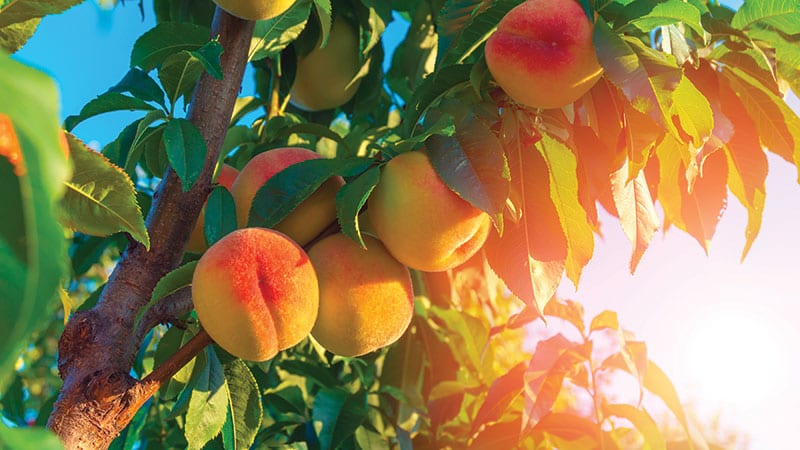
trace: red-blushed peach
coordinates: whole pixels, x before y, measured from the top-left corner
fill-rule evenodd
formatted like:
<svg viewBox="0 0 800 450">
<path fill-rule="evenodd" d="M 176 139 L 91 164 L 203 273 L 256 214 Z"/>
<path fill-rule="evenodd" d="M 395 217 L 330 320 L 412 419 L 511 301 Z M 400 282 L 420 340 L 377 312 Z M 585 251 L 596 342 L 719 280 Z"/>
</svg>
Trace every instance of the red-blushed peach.
<svg viewBox="0 0 800 450">
<path fill-rule="evenodd" d="M 535 108 L 559 108 L 575 101 L 587 92 L 602 75 L 602 69 L 598 61 L 592 39 L 594 26 L 576 0 L 527 0 L 510 11 L 502 18 L 495 33 L 488 39 L 485 49 L 486 62 L 491 73 L 498 84 L 516 102 Z"/>
<path fill-rule="evenodd" d="M 263 228 L 245 228 L 230 233 L 211 246 L 200 259 L 193 274 L 192 291 L 194 306 L 201 324 L 215 342 L 235 356 L 252 361 L 264 361 L 270 359 L 279 351 L 297 344 L 309 334 L 315 322 L 319 305 L 319 295 L 317 275 L 306 252 L 291 239 L 279 232 Z"/>
<path fill-rule="evenodd" d="M 14 171 L 17 176 L 21 176 L 25 174 L 25 166 L 19 141 L 10 118 L 4 114 L 0 114 L 0 157 L 5 157 L 14 168 Z"/>
<path fill-rule="evenodd" d="M 335 108 L 348 102 L 355 94 L 360 84 L 360 80 L 350 83 L 359 70 L 359 44 L 357 32 L 353 26 L 343 18 L 334 18 L 328 41 L 325 47 L 321 47 L 321 35 L 316 47 L 310 53 L 298 57 L 295 79 L 290 92 L 290 102 L 303 110 L 316 111 Z"/>
<path fill-rule="evenodd" d="M 363 235 L 367 249 L 365 250 L 343 234 L 337 233 L 320 240 L 309 251 L 309 256 L 317 272 L 320 292 L 320 309 L 311 335 L 324 347 L 335 354 L 346 356 L 359 356 L 388 345 L 400 338 L 407 328 L 413 314 L 413 290 L 409 271 L 389 254 L 379 240 L 369 235 Z"/>
<path fill-rule="evenodd" d="M 246 227 L 253 200 L 258 190 L 273 176 L 287 167 L 300 162 L 321 157 L 318 153 L 302 148 L 288 147 L 269 150 L 256 156 L 245 165 L 232 187 L 232 194 L 236 205 L 239 227 Z M 338 190 L 345 182 L 341 177 L 337 176 L 325 181 L 316 191 L 273 228 L 284 233 L 301 245 L 307 244 L 336 219 L 335 197 Z"/>
<path fill-rule="evenodd" d="M 491 222 L 490 217 L 457 195 L 438 177 L 425 153 L 416 150 L 396 156 L 386 164 L 379 183 L 368 201 L 367 213 L 378 236 L 392 255 L 400 262 L 414 269 L 430 272 L 444 271 L 462 264 L 480 249 L 487 238 Z"/>
<path fill-rule="evenodd" d="M 295 0 L 213 0 L 217 5 L 236 17 L 248 20 L 266 20 L 277 16 L 283 13 L 291 6 L 295 3 Z"/>
<path fill-rule="evenodd" d="M 191 233 L 187 243 L 186 250 L 193 253 L 201 253 L 208 248 L 204 233 L 204 225 L 205 203 L 198 217 L 196 223 Z M 239 171 L 233 167 L 223 163 L 217 178 L 217 183 L 230 191 Z"/>
</svg>

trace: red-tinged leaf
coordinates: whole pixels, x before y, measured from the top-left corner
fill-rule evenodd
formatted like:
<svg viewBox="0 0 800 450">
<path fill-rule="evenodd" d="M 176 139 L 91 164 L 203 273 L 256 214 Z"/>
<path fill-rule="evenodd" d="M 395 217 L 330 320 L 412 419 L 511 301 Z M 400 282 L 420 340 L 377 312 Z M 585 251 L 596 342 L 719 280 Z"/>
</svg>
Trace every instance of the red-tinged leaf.
<svg viewBox="0 0 800 450">
<path fill-rule="evenodd" d="M 644 385 L 646 389 L 660 398 L 672 412 L 683 427 L 689 437 L 690 430 L 687 418 L 676 391 L 672 383 L 664 372 L 654 363 L 648 360 L 644 380 Z"/>
<path fill-rule="evenodd" d="M 508 324 L 508 328 L 513 329 L 520 328 L 532 322 L 540 317 L 540 316 L 534 307 L 525 307 L 521 312 L 514 315 L 509 318 Z"/>
<path fill-rule="evenodd" d="M 583 321 L 584 311 L 583 306 L 579 303 L 568 299 L 563 300 L 556 297 L 548 303 L 544 310 L 544 315 L 561 318 L 571 324 L 583 335 L 584 329 L 584 325 Z"/>
<path fill-rule="evenodd" d="M 521 425 L 521 419 L 519 418 L 510 422 L 504 422 L 492 425 L 484 429 L 473 441 L 469 448 L 472 450 L 494 450 L 506 448 L 517 448 L 519 444 Z"/>
<path fill-rule="evenodd" d="M 628 157 L 628 166 L 627 179 L 633 179 L 644 168 L 654 148 L 663 137 L 664 135 L 663 129 L 656 124 L 650 117 L 628 106 L 625 112 L 625 122 L 622 134 L 624 139 L 625 151 Z"/>
<path fill-rule="evenodd" d="M 590 332 L 592 332 L 603 329 L 609 329 L 617 331 L 620 330 L 619 325 L 617 314 L 615 311 L 605 310 L 593 318 L 590 325 Z"/>
<path fill-rule="evenodd" d="M 471 435 L 482 426 L 488 423 L 497 421 L 503 415 L 510 404 L 522 393 L 524 386 L 524 375 L 527 367 L 525 363 L 520 363 L 515 366 L 505 374 L 495 380 L 492 384 L 472 423 L 470 434 Z"/>
<path fill-rule="evenodd" d="M 694 147 L 698 148 L 702 147 L 704 143 L 710 136 L 714 127 L 713 112 L 709 102 L 705 95 L 693 84 L 689 78 L 683 76 L 678 86 L 673 93 L 673 102 L 671 114 L 677 116 L 682 130 L 691 137 L 692 143 Z"/>
<path fill-rule="evenodd" d="M 561 392 L 564 378 L 575 371 L 575 367 L 588 361 L 591 351 L 591 341 L 581 345 L 572 341 L 559 334 L 538 343 L 525 374 L 525 408 L 523 418 L 524 425 L 533 427 L 547 414 L 551 411 L 556 400 Z"/>
<path fill-rule="evenodd" d="M 729 170 L 728 185 L 731 191 L 748 210 L 748 222 L 745 233 L 746 241 L 741 258 L 744 259 L 760 230 L 766 193 L 765 182 L 768 170 L 767 158 L 760 145 L 758 137 L 764 133 L 780 134 L 779 130 L 766 129 L 762 115 L 775 113 L 771 111 L 751 111 L 749 116 L 745 104 L 752 102 L 759 102 L 759 98 L 749 98 L 738 93 L 738 89 L 747 90 L 749 86 L 739 82 L 728 71 L 724 71 L 725 76 L 720 79 L 719 88 L 719 97 L 722 110 L 731 121 L 735 130 L 731 139 L 724 148 L 727 157 Z M 789 154 L 794 150 L 794 142 L 787 142 Z M 767 137 L 762 136 L 761 141 L 767 145 Z M 758 91 L 749 85 L 750 91 Z M 774 119 L 780 120 L 780 116 Z"/>
<path fill-rule="evenodd" d="M 574 126 L 572 134 L 572 147 L 577 157 L 579 173 L 586 181 L 580 183 L 579 189 L 586 192 L 593 207 L 595 200 L 599 201 L 608 212 L 615 216 L 617 215 L 616 209 L 613 204 L 613 199 L 611 195 L 610 174 L 624 162 L 626 156 L 624 152 L 616 152 L 616 140 L 610 147 L 596 135 L 592 128 L 584 126 Z"/>
<path fill-rule="evenodd" d="M 504 117 L 503 124 L 504 145 L 512 179 L 510 196 L 520 214 L 518 220 L 507 220 L 502 238 L 495 232 L 491 233 L 484 247 L 490 266 L 511 292 L 540 313 L 554 294 L 564 271 L 567 254 L 567 242 L 563 232 L 557 211 L 551 199 L 549 176 L 546 162 L 534 147 L 535 139 L 528 128 L 517 122 L 518 118 L 511 112 Z"/>
<path fill-rule="evenodd" d="M 536 147 L 546 162 L 549 174 L 550 186 L 550 196 L 557 213 L 567 244 L 567 256 L 565 264 L 566 273 L 575 286 L 578 286 L 582 270 L 591 258 L 594 250 L 594 238 L 593 231 L 587 220 L 586 212 L 581 205 L 578 194 L 577 164 L 575 156 L 568 147 L 545 133 Z"/>
<path fill-rule="evenodd" d="M 664 437 L 659 429 L 658 425 L 646 411 L 627 404 L 603 404 L 603 411 L 605 415 L 617 417 L 630 421 L 640 433 L 644 439 L 642 450 L 666 450 L 666 445 Z"/>
<path fill-rule="evenodd" d="M 454 418 L 460 411 L 465 392 L 469 389 L 463 385 L 465 384 L 455 381 L 444 381 L 433 387 L 428 397 L 428 416 L 434 429 L 435 430 Z"/>
<path fill-rule="evenodd" d="M 641 170 L 632 181 L 628 179 L 629 169 L 624 165 L 611 175 L 612 194 L 624 233 L 632 243 L 634 247 L 630 263 L 630 272 L 633 273 L 659 225 L 659 221 L 644 174 Z"/>
<path fill-rule="evenodd" d="M 573 441 L 585 438 L 589 438 L 592 444 L 597 445 L 601 442 L 601 431 L 599 426 L 586 418 L 567 413 L 555 412 L 549 412 L 535 425 L 531 431 L 532 434 L 546 433 L 566 440 Z M 579 447 L 572 447 L 576 449 Z"/>
<path fill-rule="evenodd" d="M 587 94 L 578 101 L 584 107 L 578 109 L 579 116 L 584 116 L 582 122 L 590 127 L 593 132 L 606 148 L 612 150 L 616 148 L 623 125 L 623 106 L 617 88 L 610 83 L 604 76 L 597 82 Z"/>
<path fill-rule="evenodd" d="M 646 346 L 644 342 L 629 340 L 622 337 L 622 344 L 620 350 L 607 358 L 602 362 L 600 367 L 604 369 L 618 369 L 626 372 L 635 377 L 643 388 L 644 381 L 648 363 Z"/>
<path fill-rule="evenodd" d="M 723 152 L 711 153 L 705 160 L 701 177 L 696 179 L 690 193 L 686 174 L 687 170 L 686 162 L 689 158 L 685 151 L 685 145 L 668 135 L 656 150 L 660 171 L 660 181 L 658 186 L 659 200 L 665 213 L 665 220 L 694 237 L 707 253 L 710 241 L 715 232 L 717 224 L 726 206 L 727 164 L 722 156 Z"/>
</svg>

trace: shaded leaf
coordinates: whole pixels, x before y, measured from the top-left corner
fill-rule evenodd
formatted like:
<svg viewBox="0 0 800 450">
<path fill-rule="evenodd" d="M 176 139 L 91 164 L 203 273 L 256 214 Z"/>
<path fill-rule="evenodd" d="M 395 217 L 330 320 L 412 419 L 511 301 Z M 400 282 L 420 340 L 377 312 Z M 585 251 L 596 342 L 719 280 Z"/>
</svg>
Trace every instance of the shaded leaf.
<svg viewBox="0 0 800 450">
<path fill-rule="evenodd" d="M 365 390 L 355 394 L 351 394 L 339 388 L 333 389 L 321 389 L 315 397 L 312 412 L 312 420 L 321 426 L 318 436 L 321 450 L 335 449 L 354 433 L 366 417 L 367 409 L 367 394 Z"/>
<path fill-rule="evenodd" d="M 237 230 L 236 211 L 236 206 L 230 191 L 223 186 L 217 186 L 212 191 L 207 200 L 204 211 L 204 234 L 207 244 L 211 246 L 223 237 L 233 231 Z"/>
<path fill-rule="evenodd" d="M 493 381 L 489 389 L 483 402 L 475 415 L 470 428 L 470 434 L 474 434 L 481 426 L 497 421 L 504 414 L 511 403 L 523 392 L 524 386 L 524 375 L 527 368 L 525 363 L 519 363 L 504 374 Z"/>
<path fill-rule="evenodd" d="M 24 46 L 36 31 L 41 20 L 40 18 L 32 18 L 27 20 L 8 25 L 4 27 L 0 27 L 0 48 L 10 54 L 14 53 Z"/>
<path fill-rule="evenodd" d="M 409 136 L 414 134 L 414 130 L 419 120 L 432 102 L 454 87 L 469 82 L 471 69 L 471 65 L 463 64 L 445 67 L 435 72 L 423 80 L 414 92 L 411 98 L 408 102 L 404 111 L 404 135 Z"/>
<path fill-rule="evenodd" d="M 174 169 L 180 180 L 183 191 L 187 192 L 194 184 L 202 171 L 207 150 L 205 140 L 195 125 L 185 119 L 177 118 L 169 121 L 164 131 L 163 140 L 170 165 Z"/>
<path fill-rule="evenodd" d="M 308 20 L 312 2 L 307 0 L 297 0 L 285 12 L 271 19 L 256 21 L 248 57 L 249 62 L 276 56 L 292 42 L 296 39 L 306 26 Z"/>
<path fill-rule="evenodd" d="M 129 96 L 116 92 L 106 92 L 93 99 L 83 107 L 78 115 L 72 115 L 67 117 L 64 121 L 65 130 L 70 131 L 75 128 L 78 124 L 87 119 L 105 113 L 117 111 L 133 111 L 138 110 L 147 111 L 151 111 L 157 108 L 138 98 Z"/>
<path fill-rule="evenodd" d="M 357 243 L 363 248 L 366 248 L 361 233 L 358 216 L 371 193 L 377 185 L 380 179 L 380 167 L 372 167 L 357 178 L 341 187 L 336 195 L 336 201 L 337 219 L 342 233 Z"/>
<path fill-rule="evenodd" d="M 119 83 L 109 89 L 108 92 L 112 92 L 123 93 L 127 92 L 141 100 L 149 102 L 155 102 L 164 107 L 164 93 L 157 83 L 145 72 L 137 68 L 131 68 Z"/>
<path fill-rule="evenodd" d="M 134 44 L 131 54 L 130 67 L 139 67 L 148 72 L 159 66 L 172 54 L 185 50 L 191 51 L 199 48 L 208 42 L 210 32 L 208 28 L 185 22 L 162 22 L 138 38 Z"/>
<path fill-rule="evenodd" d="M 233 430 L 234 444 L 231 448 L 244 450 L 250 448 L 261 426 L 263 411 L 259 387 L 250 369 L 238 358 L 224 365 L 224 372 L 229 394 L 229 411 Z"/>
<path fill-rule="evenodd" d="M 210 345 L 206 350 L 207 363 L 200 372 L 196 382 L 189 385 L 193 387 L 186 414 L 184 431 L 188 444 L 189 449 L 201 449 L 208 442 L 219 434 L 227 418 L 229 392 L 222 366 L 213 349 Z"/>
</svg>

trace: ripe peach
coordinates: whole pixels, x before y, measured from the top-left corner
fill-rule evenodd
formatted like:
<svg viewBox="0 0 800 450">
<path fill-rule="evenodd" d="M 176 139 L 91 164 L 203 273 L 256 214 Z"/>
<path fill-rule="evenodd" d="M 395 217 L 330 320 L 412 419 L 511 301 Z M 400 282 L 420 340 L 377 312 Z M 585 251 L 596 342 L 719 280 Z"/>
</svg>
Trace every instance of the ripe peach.
<svg viewBox="0 0 800 450">
<path fill-rule="evenodd" d="M 239 226 L 243 228 L 247 224 L 252 203 L 257 191 L 274 175 L 291 165 L 307 160 L 322 157 L 309 149 L 288 147 L 270 150 L 256 156 L 245 165 L 232 187 L 232 192 L 236 206 Z M 324 182 L 319 189 L 302 203 L 274 228 L 286 234 L 301 245 L 307 244 L 336 219 L 335 196 L 338 190 L 345 182 L 341 177 L 336 176 Z"/>
<path fill-rule="evenodd" d="M 369 199 L 367 213 L 378 236 L 396 259 L 409 267 L 426 272 L 439 272 L 455 267 L 463 263 L 479 250 L 487 238 L 490 226 L 490 218 L 486 213 L 476 208 L 448 188 L 435 172 L 426 154 L 418 151 L 401 154 L 386 164 L 380 181 Z"/>
<path fill-rule="evenodd" d="M 338 233 L 320 240 L 309 251 L 309 256 L 317 272 L 320 292 L 320 309 L 312 333 L 319 343 L 331 352 L 344 356 L 356 356 L 365 354 L 395 342 L 407 329 L 413 313 L 413 291 L 409 270 L 393 258 L 375 237 L 363 235 L 367 251 L 342 234 Z"/>
<path fill-rule="evenodd" d="M 16 175 L 22 177 L 25 173 L 25 165 L 23 159 L 19 141 L 12 123 L 10 117 L 4 114 L 0 114 L 0 157 L 5 157 L 13 167 Z"/>
<path fill-rule="evenodd" d="M 295 0 L 213 0 L 217 5 L 224 9 L 232 15 L 247 20 L 264 20 L 272 18 L 285 12 L 289 7 L 295 3 Z"/>
<path fill-rule="evenodd" d="M 602 69 L 598 61 L 592 40 L 593 26 L 577 1 L 573 0 L 528 0 L 509 11 L 501 20 L 495 33 L 488 39 L 485 49 L 486 62 L 491 73 L 499 85 L 515 101 L 534 108 L 559 108 L 575 101 L 589 90 L 602 75 Z"/>
<path fill-rule="evenodd" d="M 210 336 L 224 349 L 237 357 L 253 361 L 264 361 L 271 358 L 279 351 L 295 345 L 309 334 L 315 322 L 319 305 L 318 280 L 310 259 L 303 249 L 282 233 L 264 228 L 245 228 L 230 233 L 209 248 L 200 259 L 193 274 L 192 289 L 193 301 L 199 320 Z"/>
<path fill-rule="evenodd" d="M 195 226 L 190 235 L 186 248 L 187 251 L 195 253 L 201 253 L 208 248 L 205 238 L 204 231 L 204 222 L 205 204 L 198 217 Z M 230 190 L 239 172 L 231 166 L 223 163 L 216 182 Z"/>
<path fill-rule="evenodd" d="M 310 111 L 316 111 L 335 108 L 348 102 L 355 94 L 360 84 L 360 80 L 349 84 L 360 68 L 359 57 L 359 39 L 355 28 L 345 18 L 334 18 L 328 41 L 325 47 L 321 47 L 321 36 L 316 47 L 309 54 L 298 56 L 295 79 L 290 92 L 290 101 L 299 108 Z"/>
</svg>

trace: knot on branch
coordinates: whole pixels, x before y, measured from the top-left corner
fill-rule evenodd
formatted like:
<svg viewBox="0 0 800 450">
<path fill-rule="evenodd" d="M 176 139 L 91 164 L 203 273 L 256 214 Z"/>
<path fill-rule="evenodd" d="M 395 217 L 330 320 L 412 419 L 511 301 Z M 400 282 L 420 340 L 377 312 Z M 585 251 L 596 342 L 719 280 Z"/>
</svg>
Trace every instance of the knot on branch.
<svg viewBox="0 0 800 450">
<path fill-rule="evenodd" d="M 76 357 L 80 350 L 85 349 L 89 343 L 93 342 L 95 338 L 94 313 L 91 311 L 76 312 L 66 325 L 58 346 L 59 355 L 58 360 L 58 366 L 60 377 L 64 378 L 69 370 L 74 364 Z"/>
<path fill-rule="evenodd" d="M 86 377 L 84 384 L 86 397 L 94 400 L 101 407 L 112 403 L 124 395 L 136 384 L 136 380 L 126 373 L 110 368 L 99 370 Z"/>
</svg>

